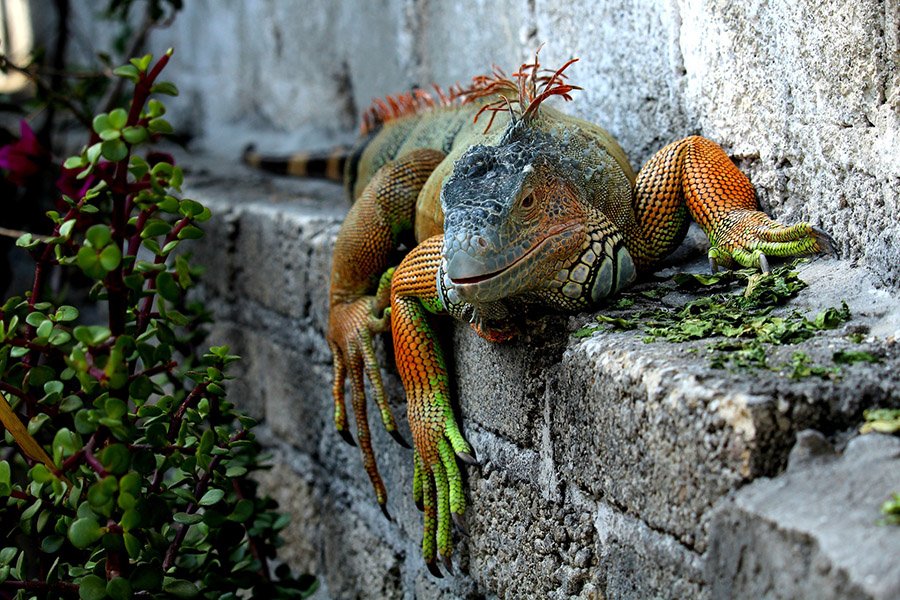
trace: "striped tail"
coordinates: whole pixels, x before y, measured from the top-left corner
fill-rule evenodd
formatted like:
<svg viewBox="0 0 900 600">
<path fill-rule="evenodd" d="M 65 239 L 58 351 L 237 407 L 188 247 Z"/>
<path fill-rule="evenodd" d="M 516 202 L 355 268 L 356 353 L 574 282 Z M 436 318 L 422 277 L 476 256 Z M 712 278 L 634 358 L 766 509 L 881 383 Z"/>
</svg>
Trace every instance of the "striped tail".
<svg viewBox="0 0 900 600">
<path fill-rule="evenodd" d="M 273 173 L 283 175 L 325 179 L 337 182 L 344 182 L 345 167 L 354 154 L 354 149 L 340 147 L 330 151 L 317 153 L 302 152 L 287 156 L 272 156 L 259 154 L 251 144 L 243 152 L 243 162 L 249 166 Z"/>
</svg>

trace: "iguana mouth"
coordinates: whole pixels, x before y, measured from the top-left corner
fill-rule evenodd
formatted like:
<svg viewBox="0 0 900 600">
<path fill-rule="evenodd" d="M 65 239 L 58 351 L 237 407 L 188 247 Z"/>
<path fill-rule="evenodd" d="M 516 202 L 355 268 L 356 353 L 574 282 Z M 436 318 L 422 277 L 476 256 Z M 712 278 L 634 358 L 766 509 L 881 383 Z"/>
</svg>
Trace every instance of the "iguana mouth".
<svg viewBox="0 0 900 600">
<path fill-rule="evenodd" d="M 499 269 L 474 276 L 457 278 L 449 278 L 454 285 L 461 286 L 470 286 L 488 281 L 509 271 L 521 263 L 530 256 L 546 246 L 551 240 L 559 235 L 576 229 L 580 224 L 576 222 L 563 225 L 557 225 L 550 228 L 549 232 L 533 245 L 524 253 L 512 262 Z"/>
</svg>

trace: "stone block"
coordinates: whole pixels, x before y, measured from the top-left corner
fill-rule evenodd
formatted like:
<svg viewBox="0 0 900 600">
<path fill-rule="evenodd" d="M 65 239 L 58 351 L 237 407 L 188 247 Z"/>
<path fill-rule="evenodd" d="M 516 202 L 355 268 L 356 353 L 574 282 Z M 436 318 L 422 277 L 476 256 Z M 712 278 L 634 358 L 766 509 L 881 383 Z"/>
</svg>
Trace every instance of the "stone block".
<svg viewBox="0 0 900 600">
<path fill-rule="evenodd" d="M 550 423 L 554 459 L 559 462 L 561 478 L 575 482 L 598 498 L 604 497 L 655 528 L 672 534 L 689 547 L 701 552 L 706 548 L 709 518 L 716 500 L 756 477 L 774 475 L 783 467 L 797 431 L 815 426 L 833 431 L 851 428 L 860 421 L 865 406 L 898 404 L 900 356 L 895 345 L 879 342 L 863 347 L 880 356 L 880 362 L 842 365 L 840 378 L 829 380 L 818 378 L 790 379 L 788 367 L 795 351 L 805 352 L 815 364 L 829 364 L 836 349 L 854 349 L 843 330 L 832 330 L 798 345 L 772 347 L 767 358 L 770 369 L 740 373 L 711 368 L 704 358 L 707 341 L 673 344 L 665 342 L 645 343 L 632 332 L 595 334 L 586 340 L 570 342 L 562 358 Z M 796 307 L 815 313 L 844 299 L 860 310 L 851 322 L 864 331 L 892 335 L 897 326 L 895 302 L 878 300 L 878 293 L 860 273 L 837 261 L 824 261 L 800 275 L 811 284 L 797 299 Z M 851 292 L 847 286 L 855 276 L 861 287 Z M 832 284 L 847 281 L 831 290 L 818 276 Z"/>
<path fill-rule="evenodd" d="M 834 599 L 842 598 L 887 599 L 900 596 L 900 571 L 895 560 L 900 553 L 900 540 L 895 527 L 879 524 L 881 503 L 900 488 L 900 438 L 871 434 L 853 438 L 842 455 L 820 456 L 814 460 L 798 461 L 783 475 L 774 479 L 760 478 L 735 494 L 733 502 L 724 503 L 713 520 L 706 570 L 711 598 Z"/>
</svg>

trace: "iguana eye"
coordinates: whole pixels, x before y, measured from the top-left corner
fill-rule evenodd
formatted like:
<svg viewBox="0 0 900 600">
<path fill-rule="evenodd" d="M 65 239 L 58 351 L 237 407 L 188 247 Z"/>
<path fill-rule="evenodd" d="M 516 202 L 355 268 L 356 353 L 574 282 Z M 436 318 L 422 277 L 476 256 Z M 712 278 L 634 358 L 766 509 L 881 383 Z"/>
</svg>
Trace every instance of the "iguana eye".
<svg viewBox="0 0 900 600">
<path fill-rule="evenodd" d="M 522 199 L 521 204 L 522 208 L 527 209 L 531 208 L 534 203 L 534 197 L 533 193 L 529 193 Z"/>
</svg>

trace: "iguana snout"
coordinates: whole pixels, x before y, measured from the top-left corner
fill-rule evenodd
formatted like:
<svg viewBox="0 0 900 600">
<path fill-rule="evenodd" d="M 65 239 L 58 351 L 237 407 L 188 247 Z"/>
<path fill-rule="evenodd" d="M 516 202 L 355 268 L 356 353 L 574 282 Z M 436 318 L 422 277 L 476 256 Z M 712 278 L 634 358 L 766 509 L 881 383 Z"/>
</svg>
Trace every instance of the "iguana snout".
<svg viewBox="0 0 900 600">
<path fill-rule="evenodd" d="M 578 172 L 571 160 L 566 158 L 559 144 L 546 134 L 518 123 L 513 123 L 496 146 L 477 145 L 458 160 L 452 174 L 443 185 L 441 197 L 444 216 L 443 278 L 445 284 L 467 303 L 481 305 L 535 290 L 535 286 L 552 279 L 552 267 L 577 250 L 584 240 L 586 222 L 578 183 L 567 178 Z"/>
</svg>

